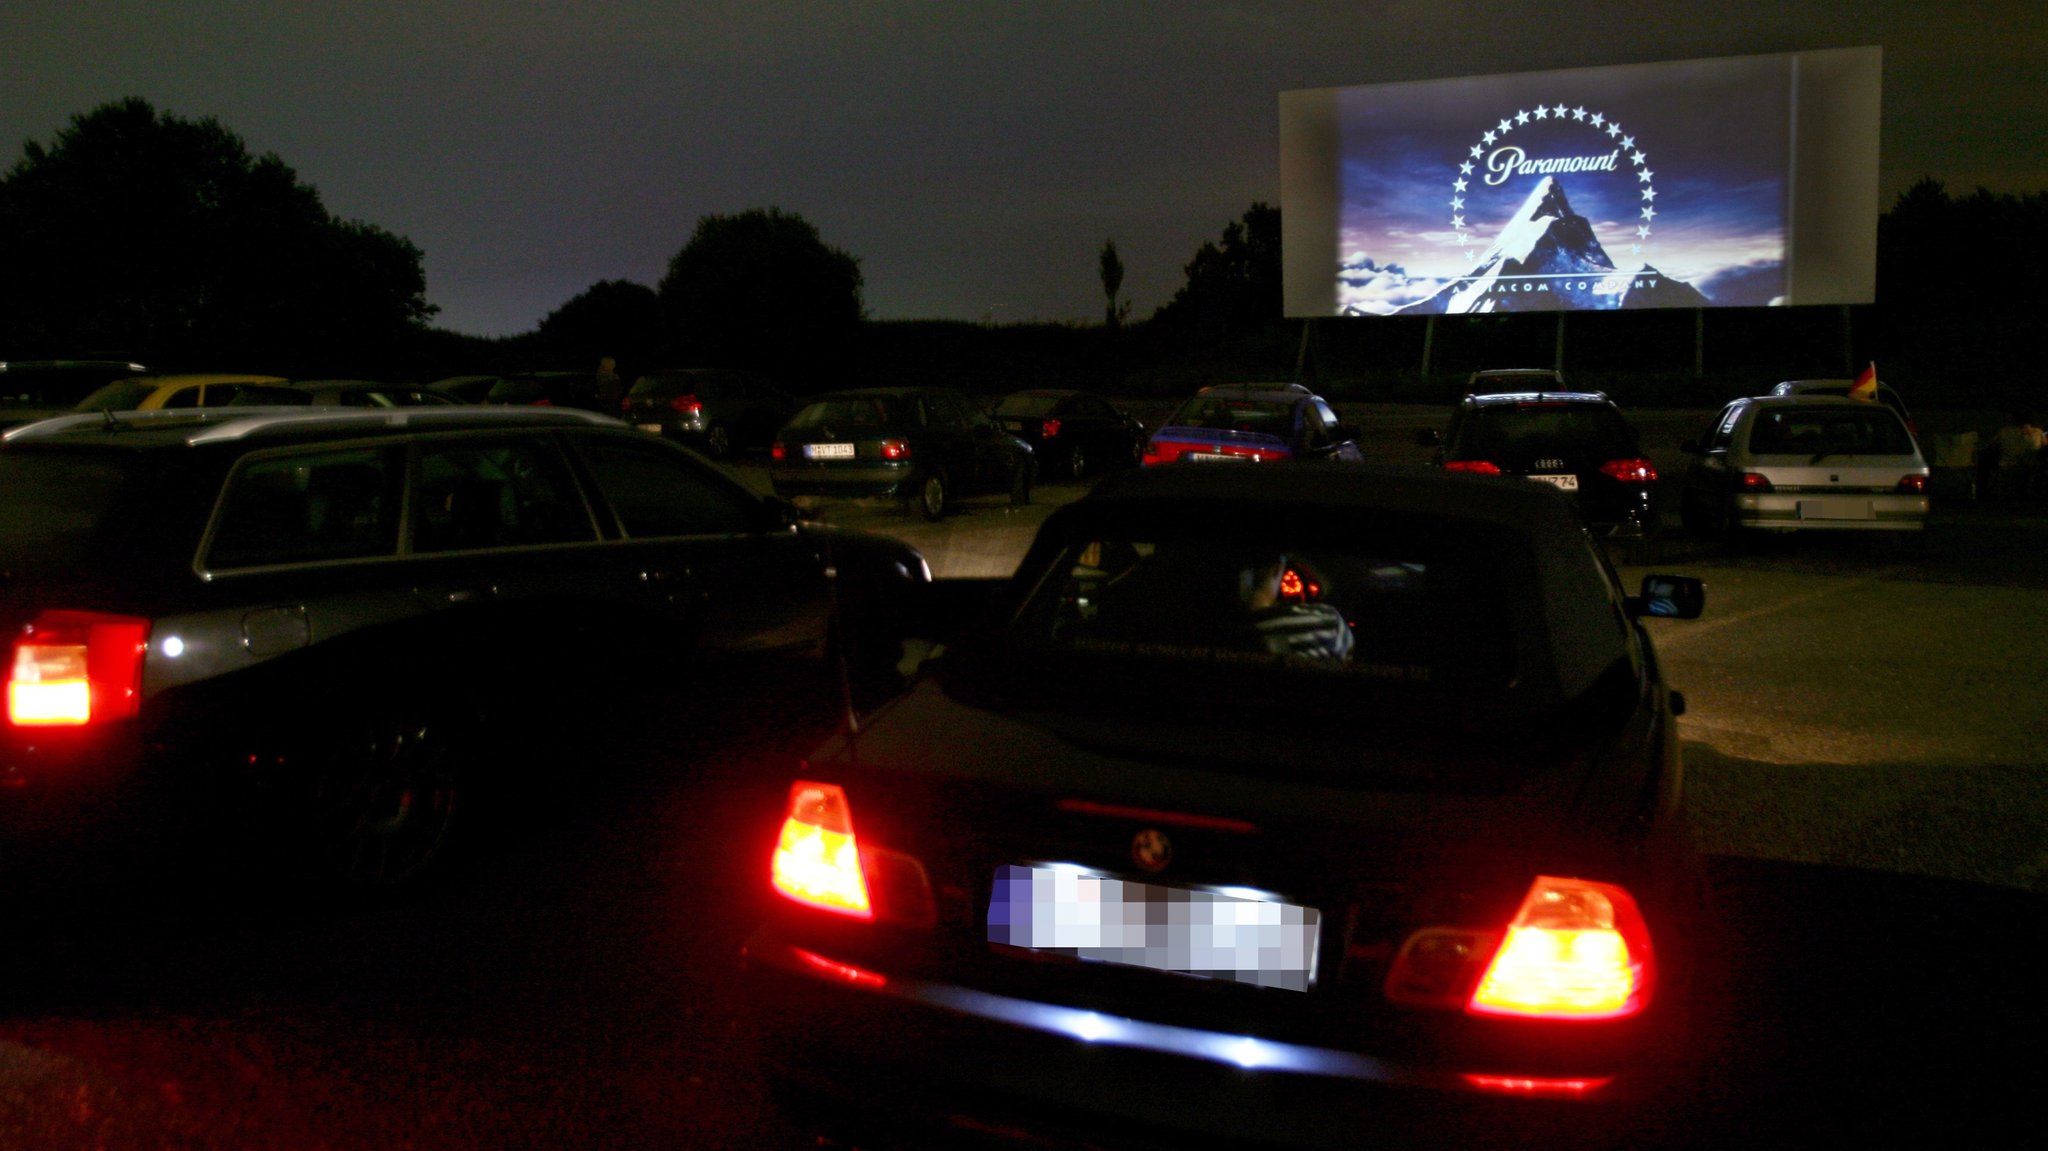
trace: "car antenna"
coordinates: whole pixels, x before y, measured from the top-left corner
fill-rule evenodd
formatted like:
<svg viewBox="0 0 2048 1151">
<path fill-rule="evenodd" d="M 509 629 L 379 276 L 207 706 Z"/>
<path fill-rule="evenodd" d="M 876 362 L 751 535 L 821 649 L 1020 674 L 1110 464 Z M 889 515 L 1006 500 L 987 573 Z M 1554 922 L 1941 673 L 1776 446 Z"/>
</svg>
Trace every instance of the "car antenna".
<svg viewBox="0 0 2048 1151">
<path fill-rule="evenodd" d="M 854 698 L 847 629 L 844 620 L 839 586 L 840 574 L 831 543 L 828 539 L 825 544 L 826 573 L 829 591 L 828 626 L 838 674 L 849 752 L 853 751 L 853 743 L 861 730 L 859 717 Z"/>
</svg>

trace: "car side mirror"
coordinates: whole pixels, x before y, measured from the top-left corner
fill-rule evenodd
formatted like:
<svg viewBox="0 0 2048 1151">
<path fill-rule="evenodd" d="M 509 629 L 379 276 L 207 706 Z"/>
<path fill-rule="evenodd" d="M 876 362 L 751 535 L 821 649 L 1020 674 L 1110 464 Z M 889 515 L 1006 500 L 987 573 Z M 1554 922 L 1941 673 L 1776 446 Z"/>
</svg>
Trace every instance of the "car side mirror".
<svg viewBox="0 0 2048 1151">
<path fill-rule="evenodd" d="M 1642 577 L 1640 595 L 1625 598 L 1625 607 L 1632 619 L 1642 617 L 1688 619 L 1698 618 L 1702 614 L 1705 598 L 1704 582 L 1696 577 L 1666 574 L 1651 574 Z"/>
</svg>

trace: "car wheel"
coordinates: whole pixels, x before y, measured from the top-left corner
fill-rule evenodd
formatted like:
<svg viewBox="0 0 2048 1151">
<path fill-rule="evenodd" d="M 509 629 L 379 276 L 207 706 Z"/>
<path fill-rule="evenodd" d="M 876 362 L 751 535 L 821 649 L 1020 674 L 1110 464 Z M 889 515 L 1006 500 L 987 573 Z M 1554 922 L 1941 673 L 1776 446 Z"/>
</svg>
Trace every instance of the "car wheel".
<svg viewBox="0 0 2048 1151">
<path fill-rule="evenodd" d="M 724 424 L 714 423 L 706 431 L 706 446 L 708 454 L 714 458 L 722 459 L 729 455 L 732 447 L 730 431 Z"/>
<path fill-rule="evenodd" d="M 1069 447 L 1066 462 L 1066 475 L 1070 480 L 1079 481 L 1084 478 L 1087 467 L 1087 461 L 1084 449 L 1080 444 L 1074 444 Z"/>
<path fill-rule="evenodd" d="M 475 725 L 452 706 L 392 704 L 365 720 L 337 732 L 315 783 L 315 862 L 329 877 L 355 888 L 390 888 L 418 879 L 443 853 L 456 818 L 460 762 L 472 743 Z"/>
<path fill-rule="evenodd" d="M 1009 497 L 1010 504 L 1014 506 L 1028 505 L 1031 500 L 1032 469 L 1029 459 L 1019 463 L 1011 478 Z"/>
<path fill-rule="evenodd" d="M 949 492 L 944 473 L 937 471 L 927 472 L 917 489 L 916 502 L 917 509 L 926 521 L 938 521 L 948 509 Z"/>
</svg>

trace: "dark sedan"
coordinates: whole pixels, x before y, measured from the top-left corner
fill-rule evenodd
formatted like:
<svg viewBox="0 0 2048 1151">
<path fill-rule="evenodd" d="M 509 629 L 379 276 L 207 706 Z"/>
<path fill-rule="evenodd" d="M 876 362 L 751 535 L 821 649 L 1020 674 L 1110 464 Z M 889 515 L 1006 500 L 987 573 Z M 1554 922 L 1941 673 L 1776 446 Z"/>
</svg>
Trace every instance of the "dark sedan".
<svg viewBox="0 0 2048 1151">
<path fill-rule="evenodd" d="M 1009 1134 L 1029 1146 L 1352 1145 L 1538 1132 L 1559 1121 L 1614 1127 L 1653 1108 L 1687 1055 L 1685 1005 L 1698 903 L 1697 860 L 1685 831 L 1677 695 L 1664 684 L 1641 616 L 1696 616 L 1704 596 L 1696 579 L 1652 575 L 1630 596 L 1557 490 L 1417 472 L 1172 467 L 1111 477 L 1049 518 L 1013 579 L 992 588 L 987 609 L 910 692 L 794 766 L 778 840 L 762 845 L 776 908 L 745 949 L 746 970 L 764 1049 L 792 1104 L 828 1133 L 900 1125 Z"/>
<path fill-rule="evenodd" d="M 928 521 L 941 519 L 957 498 L 986 493 L 1006 493 L 1013 504 L 1028 504 L 1035 466 L 1031 447 L 1009 433 L 959 391 L 940 388 L 903 387 L 862 389 L 822 395 L 803 408 L 777 435 L 771 449 L 771 481 L 777 494 L 790 498 L 880 498 L 914 506 Z"/>
<path fill-rule="evenodd" d="M 1479 475 L 1512 477 L 1551 485 L 1572 494 L 1589 526 L 1604 534 L 1639 538 L 1655 534 L 1659 521 L 1654 492 L 1659 473 L 1642 450 L 1639 434 L 1616 405 L 1602 393 L 1556 392 L 1522 392 L 1466 396 L 1454 410 L 1447 432 L 1426 432 L 1421 441 L 1439 447 L 1432 462 L 1443 469 Z"/>
<path fill-rule="evenodd" d="M 1042 476 L 1079 481 L 1091 472 L 1136 465 L 1142 461 L 1147 434 L 1143 424 L 1093 392 L 1061 389 L 1030 389 L 1005 396 L 993 409 L 993 418 L 1032 447 Z"/>
</svg>

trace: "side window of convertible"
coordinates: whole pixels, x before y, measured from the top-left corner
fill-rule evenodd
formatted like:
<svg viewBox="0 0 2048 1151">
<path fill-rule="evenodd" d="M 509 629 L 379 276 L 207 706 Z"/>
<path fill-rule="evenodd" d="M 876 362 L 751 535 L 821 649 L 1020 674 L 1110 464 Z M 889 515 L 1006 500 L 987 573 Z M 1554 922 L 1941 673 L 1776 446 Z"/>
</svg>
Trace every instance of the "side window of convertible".
<svg viewBox="0 0 2048 1151">
<path fill-rule="evenodd" d="M 759 528 L 758 502 L 720 474 L 665 446 L 606 436 L 586 436 L 577 440 L 579 451 L 599 490 L 618 518 L 620 527 L 628 537 L 661 537 L 739 534 Z"/>
</svg>

